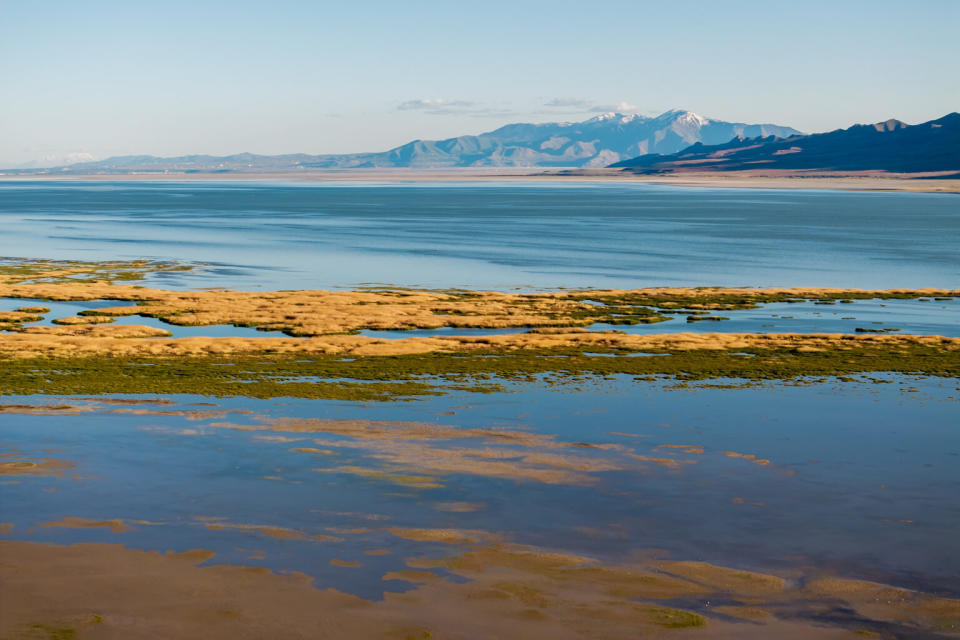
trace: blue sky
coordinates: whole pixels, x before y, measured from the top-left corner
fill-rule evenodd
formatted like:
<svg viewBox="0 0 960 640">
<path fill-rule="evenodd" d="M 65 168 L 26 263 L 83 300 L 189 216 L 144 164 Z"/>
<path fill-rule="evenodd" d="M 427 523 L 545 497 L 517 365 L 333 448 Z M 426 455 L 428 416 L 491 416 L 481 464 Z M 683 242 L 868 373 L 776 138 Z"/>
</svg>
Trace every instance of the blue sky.
<svg viewBox="0 0 960 640">
<path fill-rule="evenodd" d="M 687 0 L 578 2 L 560 0 L 359 2 L 207 0 L 148 2 L 101 0 L 0 1 L 0 167 L 82 152 L 99 158 L 119 154 L 342 152 L 382 150 L 418 138 L 431 139 L 484 131 L 515 121 L 581 120 L 611 108 L 650 114 L 681 107 L 717 119 L 784 124 L 812 132 L 896 117 L 914 124 L 959 109 L 960 0 L 868 1 Z"/>
</svg>

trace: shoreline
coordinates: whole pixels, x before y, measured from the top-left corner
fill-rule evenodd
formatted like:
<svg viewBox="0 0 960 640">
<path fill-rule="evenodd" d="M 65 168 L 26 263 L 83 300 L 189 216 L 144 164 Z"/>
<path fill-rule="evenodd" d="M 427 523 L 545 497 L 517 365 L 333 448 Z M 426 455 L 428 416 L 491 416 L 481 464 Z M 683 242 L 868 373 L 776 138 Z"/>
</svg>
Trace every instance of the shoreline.
<svg viewBox="0 0 960 640">
<path fill-rule="evenodd" d="M 37 182 L 54 182 L 69 181 L 92 182 L 115 181 L 149 182 L 217 181 L 230 182 L 293 181 L 311 183 L 377 183 L 520 182 L 618 184 L 647 184 L 661 186 L 708 188 L 771 189 L 798 189 L 914 193 L 960 193 L 960 179 L 937 177 L 931 174 L 900 174 L 821 172 L 768 173 L 751 171 L 723 173 L 680 173 L 668 175 L 639 175 L 611 169 L 590 169 L 482 168 L 478 169 L 449 169 L 333 170 L 302 172 L 201 173 L 140 173 L 75 175 L 71 174 L 8 174 L 0 172 L 0 183 L 20 181 Z"/>
</svg>

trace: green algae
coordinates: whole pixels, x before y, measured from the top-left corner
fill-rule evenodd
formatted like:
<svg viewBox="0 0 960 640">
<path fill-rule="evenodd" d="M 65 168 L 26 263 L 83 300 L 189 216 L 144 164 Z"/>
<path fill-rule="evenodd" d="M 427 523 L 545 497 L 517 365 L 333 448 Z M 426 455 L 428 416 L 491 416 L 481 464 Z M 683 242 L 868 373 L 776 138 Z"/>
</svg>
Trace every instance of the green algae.
<svg viewBox="0 0 960 640">
<path fill-rule="evenodd" d="M 0 394 L 96 395 L 117 393 L 192 394 L 226 397 L 294 397 L 365 401 L 409 399 L 455 391 L 494 392 L 503 390 L 502 382 L 539 380 L 558 385 L 577 385 L 589 379 L 628 374 L 642 383 L 654 376 L 667 376 L 682 382 L 734 377 L 745 381 L 788 380 L 811 376 L 834 377 L 883 372 L 960 377 L 960 354 L 929 344 L 885 344 L 879 343 L 812 352 L 795 347 L 741 348 L 734 350 L 653 350 L 662 357 L 633 357 L 634 351 L 591 347 L 589 355 L 575 349 L 499 350 L 344 358 L 334 355 L 286 354 L 133 358 L 92 357 L 0 358 Z"/>
</svg>

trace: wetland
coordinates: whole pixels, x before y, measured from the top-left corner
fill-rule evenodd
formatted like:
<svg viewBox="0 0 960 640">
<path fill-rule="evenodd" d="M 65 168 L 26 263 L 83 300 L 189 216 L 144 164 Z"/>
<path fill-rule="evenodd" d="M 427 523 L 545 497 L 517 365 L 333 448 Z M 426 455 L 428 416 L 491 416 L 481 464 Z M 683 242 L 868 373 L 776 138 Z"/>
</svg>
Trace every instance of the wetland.
<svg viewBox="0 0 960 640">
<path fill-rule="evenodd" d="M 689 636 L 708 638 L 947 638 L 960 636 L 959 504 L 960 478 L 960 261 L 948 237 L 958 220 L 951 195 L 686 190 L 647 185 L 176 183 L 10 182 L 0 187 L 0 332 L 0 638 L 148 637 L 615 638 Z"/>
</svg>

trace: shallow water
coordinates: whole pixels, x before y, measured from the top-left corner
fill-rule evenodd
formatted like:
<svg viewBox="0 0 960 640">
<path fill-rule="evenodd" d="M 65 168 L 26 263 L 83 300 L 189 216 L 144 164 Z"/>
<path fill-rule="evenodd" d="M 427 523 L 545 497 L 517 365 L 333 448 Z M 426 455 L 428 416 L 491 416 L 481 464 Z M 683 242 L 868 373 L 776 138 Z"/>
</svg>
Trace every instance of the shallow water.
<svg viewBox="0 0 960 640">
<path fill-rule="evenodd" d="M 459 391 L 411 402 L 369 403 L 293 399 L 1 396 L 0 404 L 74 405 L 78 410 L 0 412 L 1 462 L 49 460 L 48 475 L 0 475 L 0 536 L 62 544 L 99 540 L 141 549 L 211 549 L 216 562 L 307 572 L 317 583 L 372 598 L 413 585 L 381 578 L 413 557 L 449 555 L 462 547 L 410 539 L 392 528 L 480 530 L 511 542 L 588 555 L 615 565 L 638 553 L 771 572 L 802 567 L 960 597 L 960 559 L 955 540 L 960 523 L 960 393 L 956 380 L 876 375 L 883 382 L 817 381 L 743 388 L 734 380 L 687 385 L 614 376 L 553 387 L 542 380 L 506 384 L 507 391 L 477 395 Z M 957 287 L 960 269 L 955 240 L 960 234 L 959 200 L 951 195 L 700 189 L 604 184 L 376 184 L 0 182 L 0 255 L 95 260 L 147 258 L 205 263 L 195 272 L 154 273 L 144 284 L 164 288 L 229 287 L 239 289 L 349 288 L 364 284 L 515 290 L 594 287 L 705 286 Z M 859 300 L 851 304 L 769 304 L 753 310 L 714 312 L 730 320 L 687 323 L 685 316 L 653 325 L 590 327 L 635 332 L 854 332 L 857 327 L 960 337 L 959 301 Z M 412 421 L 389 438 L 335 430 L 301 433 L 281 420 Z M 269 336 L 250 327 L 175 327 L 135 315 L 116 322 L 157 326 L 180 336 Z M 40 324 L 118 301 L 66 303 L 0 299 L 0 310 L 39 305 L 52 308 Z M 518 330 L 449 329 L 365 334 L 379 337 L 509 334 Z M 358 567 L 331 566 L 331 560 L 361 563 Z"/>
<path fill-rule="evenodd" d="M 687 322 L 687 315 L 673 315 L 670 320 L 651 324 L 621 325 L 595 323 L 585 328 L 596 331 L 616 330 L 631 334 L 656 334 L 686 332 L 709 333 L 858 333 L 857 329 L 872 331 L 893 331 L 904 334 L 933 335 L 960 337 L 960 300 L 954 299 L 943 301 L 925 300 L 883 300 L 875 299 L 825 305 L 813 302 L 765 304 L 756 309 L 710 311 L 709 316 L 726 318 L 720 321 L 705 321 Z M 362 330 L 361 335 L 379 338 L 398 338 L 455 335 L 499 335 L 518 332 L 524 329 L 505 329 L 459 328 L 445 327 L 438 329 L 396 330 Z"/>
<path fill-rule="evenodd" d="M 215 286 L 249 289 L 352 287 L 362 283 L 492 289 L 577 287 L 724 286 L 955 287 L 960 279 L 960 263 L 955 238 L 960 236 L 960 199 L 953 195 L 790 190 L 698 189 L 641 184 L 529 183 L 304 184 L 269 182 L 50 182 L 0 181 L 0 255 L 95 260 L 147 258 L 204 262 L 209 266 L 197 274 L 165 273 L 150 277 L 150 285 L 171 288 Z"/>
<path fill-rule="evenodd" d="M 15 524 L 9 537 L 50 542 L 109 541 L 136 548 L 184 550 L 199 547 L 217 551 L 216 561 L 308 572 L 318 583 L 371 597 L 411 586 L 380 580 L 385 571 L 402 569 L 405 557 L 450 552 L 447 545 L 409 540 L 390 534 L 389 528 L 458 528 L 496 532 L 511 541 L 590 555 L 614 562 L 638 550 L 663 549 L 669 557 L 766 570 L 803 566 L 958 596 L 960 569 L 954 534 L 960 521 L 960 434 L 955 380 L 890 376 L 888 384 L 817 382 L 804 386 L 770 385 L 760 388 L 690 387 L 617 378 L 587 385 L 577 393 L 533 383 L 511 385 L 510 393 L 449 395 L 410 403 L 361 404 L 329 401 L 229 399 L 209 406 L 210 398 L 178 396 L 169 404 L 107 404 L 95 398 L 4 397 L 3 404 L 86 404 L 92 410 L 71 415 L 0 414 L 8 460 L 60 459 L 76 464 L 59 476 L 8 476 L 2 480 L 3 520 Z M 375 438 L 278 430 L 272 419 L 407 421 L 465 429 L 497 429 L 550 438 L 530 442 L 478 435 L 459 439 L 448 430 L 439 438 Z M 123 519 L 130 531 L 43 526 L 67 516 L 100 520 Z M 301 532 L 286 539 L 233 525 L 276 527 Z M 358 568 L 329 566 L 333 558 L 362 563 Z M 485 464 L 506 456 L 512 470 Z M 433 465 L 455 459 L 463 466 L 444 469 Z M 366 555 L 371 550 L 390 550 L 389 555 Z M 700 446 L 702 451 L 663 445 Z M 730 451 L 758 458 L 729 457 Z"/>
<path fill-rule="evenodd" d="M 766 304 L 757 309 L 709 312 L 728 319 L 720 321 L 687 322 L 685 315 L 674 315 L 668 321 L 651 324 L 623 325 L 596 323 L 586 328 L 596 331 L 616 330 L 631 334 L 649 334 L 687 332 L 756 333 L 796 332 L 801 333 L 857 333 L 857 329 L 872 331 L 894 330 L 902 334 L 960 336 L 960 300 L 857 300 L 847 304 L 819 305 L 813 302 Z M 238 327 L 230 325 L 190 326 L 173 325 L 156 318 L 136 316 L 117 316 L 112 325 L 144 325 L 169 331 L 175 337 L 278 337 L 286 335 L 278 331 L 261 331 L 252 327 Z M 53 326 L 52 320 L 77 315 L 84 310 L 127 305 L 123 301 L 107 300 L 56 302 L 34 299 L 0 298 L 0 311 L 10 311 L 21 307 L 44 306 L 50 309 L 39 322 L 24 323 L 24 326 Z M 360 335 L 377 338 L 398 339 L 411 337 L 503 335 L 527 331 L 523 328 L 471 328 L 443 327 L 434 329 L 392 330 L 361 330 Z"/>
<path fill-rule="evenodd" d="M 239 327 L 231 325 L 193 326 L 181 326 L 170 324 L 156 318 L 137 316 L 120 316 L 114 318 L 113 325 L 135 325 L 152 327 L 170 332 L 173 338 L 196 337 L 287 337 L 281 331 L 261 331 L 253 327 Z M 0 298 L 0 311 L 11 311 L 21 307 L 43 306 L 51 310 L 43 315 L 43 320 L 30 323 L 23 323 L 23 327 L 40 326 L 56 326 L 52 320 L 74 316 L 85 310 L 109 307 L 127 306 L 131 303 L 114 300 L 73 301 L 63 302 L 21 298 Z"/>
</svg>

